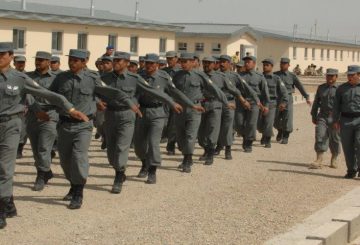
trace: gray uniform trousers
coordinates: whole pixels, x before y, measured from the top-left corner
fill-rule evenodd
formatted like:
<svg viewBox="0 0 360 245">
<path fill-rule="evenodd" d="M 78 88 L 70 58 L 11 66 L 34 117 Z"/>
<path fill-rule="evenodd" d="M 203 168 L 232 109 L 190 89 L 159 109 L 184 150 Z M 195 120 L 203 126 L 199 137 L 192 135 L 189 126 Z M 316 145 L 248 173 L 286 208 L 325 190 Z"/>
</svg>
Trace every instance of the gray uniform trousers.
<svg viewBox="0 0 360 245">
<path fill-rule="evenodd" d="M 95 123 L 96 123 L 97 132 L 100 136 L 104 136 L 105 132 L 104 134 L 104 126 L 105 116 L 105 112 L 101 111 L 97 111 L 96 114 L 96 119 Z"/>
<path fill-rule="evenodd" d="M 25 145 L 27 141 L 28 136 L 26 130 L 27 126 L 26 123 L 25 116 L 20 117 L 22 118 L 22 123 L 21 127 L 22 125 L 21 129 L 20 138 L 19 144 L 21 144 Z"/>
<path fill-rule="evenodd" d="M 124 110 L 118 111 L 105 110 L 105 132 L 107 148 L 107 155 L 110 165 L 117 171 L 124 171 L 126 170 L 129 152 L 130 146 L 133 138 L 136 116 L 134 112 L 128 108 Z"/>
<path fill-rule="evenodd" d="M 0 198 L 11 197 L 13 194 L 13 178 L 15 167 L 16 155 L 20 137 L 21 126 L 22 122 L 21 117 L 5 122 L 0 123 L 0 184 Z"/>
<path fill-rule="evenodd" d="M 206 112 L 201 115 L 201 121 L 198 134 L 198 139 L 199 145 L 205 149 L 209 148 L 211 149 L 215 149 L 219 136 L 221 123 L 222 107 L 221 102 L 217 101 L 208 101 L 203 104 Z"/>
<path fill-rule="evenodd" d="M 46 122 L 42 122 L 38 121 L 34 113 L 29 112 L 27 118 L 26 122 L 27 128 L 27 133 L 29 137 L 32 149 L 35 162 L 35 167 L 39 170 L 46 172 L 50 171 L 51 159 L 51 151 L 53 148 L 54 143 L 57 136 L 57 121 L 53 121 L 51 120 Z"/>
<path fill-rule="evenodd" d="M 195 111 L 187 107 L 182 113 L 178 114 L 174 114 L 176 123 L 176 138 L 183 155 L 193 154 L 195 146 L 195 142 L 197 137 L 200 124 L 201 120 L 201 113 Z"/>
<path fill-rule="evenodd" d="M 245 140 L 249 140 L 253 141 L 256 139 L 256 135 L 257 123 L 259 115 L 259 109 L 257 105 L 253 102 L 251 102 L 251 110 L 247 110 L 240 106 L 237 107 L 235 113 L 235 127 L 237 132 L 244 137 Z"/>
<path fill-rule="evenodd" d="M 88 122 L 81 122 L 75 123 L 65 122 L 60 120 L 57 128 L 58 132 L 58 147 L 61 166 L 64 172 L 66 179 L 70 181 L 71 184 L 76 185 L 84 185 L 88 176 L 89 170 L 88 151 L 92 137 L 93 121 L 91 120 Z"/>
<path fill-rule="evenodd" d="M 146 160 L 147 166 L 160 166 L 161 164 L 160 142 L 166 118 L 155 116 L 158 115 L 164 115 L 164 111 L 162 113 L 163 107 L 155 108 L 146 108 L 142 107 L 141 109 L 143 116 L 142 118 L 138 118 L 136 122 L 134 138 L 134 144 L 135 154 L 142 160 Z M 156 113 L 159 109 L 160 113 Z"/>
<path fill-rule="evenodd" d="M 316 152 L 325 152 L 330 148 L 331 153 L 334 155 L 339 155 L 341 152 L 341 148 L 340 143 L 341 145 L 340 133 L 339 131 L 333 128 L 333 124 L 332 120 L 328 122 L 327 118 L 319 116 L 317 119 L 317 124 L 315 128 L 315 144 L 314 148 Z"/>
<path fill-rule="evenodd" d="M 360 117 L 354 118 L 349 118 L 341 117 L 340 122 L 340 133 L 343 150 L 345 156 L 348 172 L 357 172 L 359 167 L 360 153 Z"/>
<path fill-rule="evenodd" d="M 234 136 L 234 126 L 235 110 L 231 109 L 228 108 L 227 105 L 222 105 L 222 110 L 221 121 L 220 132 L 217 145 L 222 147 L 225 146 L 230 146 L 233 144 Z M 234 100 L 230 100 L 229 103 L 235 103 Z"/>
<path fill-rule="evenodd" d="M 176 141 L 176 124 L 175 113 L 171 110 L 170 109 L 169 115 L 167 127 L 168 147 L 169 146 L 173 147 L 172 146 L 172 144 L 175 145 Z"/>
<path fill-rule="evenodd" d="M 277 108 L 277 102 L 273 100 L 269 102 L 269 112 L 265 115 L 260 114 L 259 116 L 258 125 L 258 131 L 263 134 L 263 137 L 272 137 L 273 135 L 273 128 L 276 114 Z"/>
<path fill-rule="evenodd" d="M 288 102 L 285 110 L 281 112 L 277 111 L 279 110 L 277 108 L 275 123 L 275 127 L 276 129 L 285 131 L 291 133 L 293 130 L 293 98 L 292 94 L 289 94 L 288 98 Z"/>
</svg>

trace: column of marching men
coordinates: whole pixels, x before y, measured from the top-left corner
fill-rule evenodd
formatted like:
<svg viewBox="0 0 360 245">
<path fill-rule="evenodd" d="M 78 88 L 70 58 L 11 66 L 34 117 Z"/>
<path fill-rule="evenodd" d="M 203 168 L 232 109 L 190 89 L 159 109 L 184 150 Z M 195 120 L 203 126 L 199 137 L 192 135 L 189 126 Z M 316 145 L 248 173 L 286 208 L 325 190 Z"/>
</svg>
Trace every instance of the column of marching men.
<svg viewBox="0 0 360 245">
<path fill-rule="evenodd" d="M 177 148 L 184 157 L 178 168 L 185 173 L 190 173 L 193 165 L 193 155 L 196 142 L 203 148 L 204 152 L 200 159 L 206 165 L 213 165 L 215 156 L 224 152 L 224 160 L 232 160 L 232 146 L 235 135 L 243 138 L 242 146 L 245 153 L 251 153 L 257 130 L 261 135 L 260 143 L 266 148 L 271 148 L 274 126 L 277 130 L 276 141 L 286 145 L 293 130 L 293 94 L 297 88 L 310 106 L 310 99 L 298 77 L 289 71 L 290 62 L 289 58 L 281 58 L 279 71 L 273 73 L 274 59 L 262 59 L 263 73 L 256 71 L 256 56 L 246 56 L 237 64 L 232 64 L 232 57 L 225 55 L 206 57 L 201 60 L 194 53 L 178 53 L 171 51 L 166 53 L 166 61 L 151 53 L 132 61 L 130 53 L 115 51 L 109 46 L 106 53 L 95 62 L 98 72 L 86 68 L 91 53 L 86 50 L 70 49 L 68 57 L 68 70 L 60 71 L 60 59 L 44 51 L 38 51 L 34 59 L 36 69 L 25 73 L 25 56 L 14 56 L 12 43 L 0 43 L 0 228 L 6 227 L 6 219 L 17 215 L 13 194 L 13 179 L 16 158 L 20 158 L 28 136 L 30 141 L 37 173 L 33 189 L 40 192 L 53 177 L 50 164 L 58 151 L 61 166 L 70 186 L 64 200 L 69 202 L 68 209 L 78 209 L 82 207 L 83 193 L 89 172 L 88 151 L 92 137 L 93 126 L 97 128 L 95 138 L 102 140 L 101 148 L 106 150 L 108 161 L 114 170 L 114 179 L 111 193 L 120 194 L 126 178 L 126 171 L 129 151 L 132 146 L 141 163 L 138 178 L 147 178 L 146 183 L 155 185 L 158 168 L 161 164 L 160 143 L 167 141 L 167 155 L 175 155 Z M 332 154 L 330 167 L 336 168 L 342 142 L 348 171 L 344 178 L 355 178 L 358 171 L 358 160 L 360 156 L 360 66 L 348 66 L 348 81 L 340 86 L 336 84 L 338 73 L 337 69 L 327 69 L 325 83 L 319 86 L 311 111 L 312 120 L 315 125 L 315 150 L 318 158 L 309 167 L 317 170 L 322 167 L 324 153 L 329 145 Z M 10 67 L 12 61 L 15 69 Z"/>
</svg>

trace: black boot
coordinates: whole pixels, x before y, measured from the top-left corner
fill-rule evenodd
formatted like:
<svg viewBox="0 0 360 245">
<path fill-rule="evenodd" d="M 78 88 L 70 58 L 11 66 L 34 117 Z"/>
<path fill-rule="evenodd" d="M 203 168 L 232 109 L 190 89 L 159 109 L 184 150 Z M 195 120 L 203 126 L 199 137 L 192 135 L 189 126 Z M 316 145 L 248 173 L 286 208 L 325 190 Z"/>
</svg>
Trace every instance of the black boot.
<svg viewBox="0 0 360 245">
<path fill-rule="evenodd" d="M 265 140 L 264 145 L 265 143 L 265 148 L 271 148 L 271 137 L 266 137 Z"/>
<path fill-rule="evenodd" d="M 70 209 L 80 209 L 82 205 L 83 197 L 83 193 L 84 185 L 74 185 L 74 192 L 71 199 L 70 203 L 68 207 Z"/>
<path fill-rule="evenodd" d="M 21 159 L 23 156 L 22 151 L 23 153 L 23 150 L 24 144 L 20 143 L 18 146 L 17 152 L 17 156 L 16 159 Z"/>
<path fill-rule="evenodd" d="M 123 183 L 125 182 L 126 178 L 125 172 L 123 171 L 116 171 L 116 173 L 114 181 L 112 188 L 111 193 L 116 194 L 120 194 L 122 189 Z"/>
<path fill-rule="evenodd" d="M 205 161 L 207 158 L 208 153 L 208 149 L 206 148 L 205 147 L 203 155 L 199 158 L 199 161 Z"/>
<path fill-rule="evenodd" d="M 157 167 L 155 166 L 150 166 L 149 171 L 148 178 L 146 182 L 144 183 L 149 184 L 156 184 L 156 173 Z"/>
<path fill-rule="evenodd" d="M 278 133 L 276 137 L 276 141 L 279 142 L 282 140 L 283 136 L 283 131 L 282 130 L 278 130 Z"/>
<path fill-rule="evenodd" d="M 51 162 L 53 159 L 54 158 L 56 157 L 56 153 L 55 150 L 51 150 Z"/>
<path fill-rule="evenodd" d="M 166 148 L 167 150 L 167 155 L 175 155 L 175 142 L 171 142 L 169 140 Z"/>
<path fill-rule="evenodd" d="M 211 148 L 207 150 L 207 154 L 206 156 L 205 163 L 203 164 L 210 166 L 208 165 L 212 165 L 214 161 L 214 152 L 215 150 Z"/>
<path fill-rule="evenodd" d="M 182 168 L 183 172 L 187 173 L 191 173 L 192 158 L 192 154 L 186 154 L 184 157 L 183 165 Z"/>
<path fill-rule="evenodd" d="M 7 198 L 3 198 L 1 199 L 0 200 L 0 229 L 1 229 L 5 228 L 7 224 L 6 221 L 6 204 L 7 204 L 5 199 Z"/>
<path fill-rule="evenodd" d="M 53 179 L 53 174 L 51 170 L 47 172 L 46 172 L 39 170 L 38 169 L 37 176 L 33 189 L 35 191 L 39 191 L 43 190 L 45 186 L 52 177 Z"/>
<path fill-rule="evenodd" d="M 70 188 L 68 193 L 65 197 L 64 195 L 63 201 L 71 201 L 72 197 L 74 194 L 74 192 L 75 188 L 73 184 L 71 184 L 71 188 Z"/>
<path fill-rule="evenodd" d="M 218 145 L 215 150 L 214 153 L 214 155 L 219 155 L 221 152 L 223 148 L 222 146 Z"/>
<path fill-rule="evenodd" d="M 226 146 L 225 151 L 225 159 L 228 160 L 232 160 L 231 150 L 231 146 Z"/>
<path fill-rule="evenodd" d="M 11 218 L 15 216 L 17 216 L 17 211 L 16 207 L 14 203 L 14 199 L 12 195 L 6 203 L 5 210 L 6 219 L 7 218 Z"/>
<path fill-rule="evenodd" d="M 137 176 L 139 178 L 143 178 L 147 177 L 148 173 L 148 167 L 146 163 L 146 160 L 141 160 L 142 162 L 142 166 Z"/>
<path fill-rule="evenodd" d="M 266 137 L 263 135 L 260 141 L 261 146 L 262 145 L 265 145 L 266 141 Z"/>
<path fill-rule="evenodd" d="M 246 140 L 245 147 L 245 153 L 251 153 L 252 151 L 252 147 L 253 141 L 251 140 Z"/>
<path fill-rule="evenodd" d="M 283 137 L 280 143 L 281 144 L 288 144 L 288 140 L 289 138 L 290 132 L 284 131 L 283 133 Z"/>
</svg>

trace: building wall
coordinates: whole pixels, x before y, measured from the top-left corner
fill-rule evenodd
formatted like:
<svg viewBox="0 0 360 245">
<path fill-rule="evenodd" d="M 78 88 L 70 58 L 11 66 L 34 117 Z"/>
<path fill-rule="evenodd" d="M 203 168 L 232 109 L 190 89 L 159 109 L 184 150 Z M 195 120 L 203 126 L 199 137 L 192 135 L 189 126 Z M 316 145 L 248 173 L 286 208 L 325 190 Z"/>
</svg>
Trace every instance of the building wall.
<svg viewBox="0 0 360 245">
<path fill-rule="evenodd" d="M 262 65 L 261 61 L 267 58 L 271 58 L 273 59 L 275 63 L 274 68 L 278 69 L 281 57 L 289 57 L 289 43 L 285 41 L 276 39 L 265 38 L 265 37 L 258 41 L 258 54 L 257 58 L 258 62 L 258 66 L 261 70 Z"/>
<path fill-rule="evenodd" d="M 241 49 L 241 45 L 252 46 L 254 46 L 255 50 L 257 50 L 257 40 L 246 34 L 245 34 L 241 36 L 234 36 L 228 39 L 227 41 L 227 45 L 226 54 L 233 56 L 238 50 L 240 53 Z M 251 55 L 255 55 L 257 54 L 253 54 Z"/>
<path fill-rule="evenodd" d="M 89 64 L 90 68 L 95 69 L 95 60 L 103 54 L 108 43 L 108 34 L 117 34 L 117 50 L 130 52 L 130 36 L 138 36 L 138 54 L 133 54 L 133 58 L 136 58 L 140 55 L 144 55 L 147 53 L 159 53 L 159 38 L 167 38 L 166 46 L 166 50 L 175 50 L 175 32 L 147 30 L 121 28 L 98 26 L 93 26 L 73 24 L 52 23 L 37 21 L 29 21 L 9 19 L 0 19 L 0 41 L 12 41 L 13 37 L 13 29 L 18 28 L 25 29 L 25 47 L 23 55 L 27 57 L 28 62 L 26 68 L 28 70 L 34 69 L 33 57 L 38 50 L 51 52 L 52 31 L 63 31 L 63 49 L 61 53 L 57 54 L 61 59 L 63 69 L 67 69 L 67 57 L 65 56 L 71 48 L 77 48 L 77 40 L 79 32 L 83 32 L 88 34 L 88 49 L 91 53 Z"/>
</svg>

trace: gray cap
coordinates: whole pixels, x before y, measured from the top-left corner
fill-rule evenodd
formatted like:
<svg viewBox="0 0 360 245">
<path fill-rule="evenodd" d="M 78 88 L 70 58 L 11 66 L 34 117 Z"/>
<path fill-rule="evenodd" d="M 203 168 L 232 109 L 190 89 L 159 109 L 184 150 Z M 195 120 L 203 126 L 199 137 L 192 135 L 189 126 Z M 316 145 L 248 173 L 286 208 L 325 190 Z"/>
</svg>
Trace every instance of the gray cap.
<svg viewBox="0 0 360 245">
<path fill-rule="evenodd" d="M 26 58 L 27 57 L 20 55 L 14 57 L 14 62 L 26 62 Z"/>
<path fill-rule="evenodd" d="M 158 62 L 158 63 L 163 65 L 167 65 L 167 61 L 164 59 L 160 59 Z"/>
<path fill-rule="evenodd" d="M 145 56 L 139 56 L 139 62 L 144 62 L 145 60 Z"/>
<path fill-rule="evenodd" d="M 109 56 L 102 56 L 101 59 L 101 61 L 111 61 L 112 62 L 113 61 L 113 57 Z"/>
<path fill-rule="evenodd" d="M 326 70 L 326 75 L 338 75 L 338 70 L 337 69 L 329 68 Z"/>
<path fill-rule="evenodd" d="M 290 63 L 290 59 L 286 57 L 282 57 L 284 58 L 281 58 L 280 63 Z"/>
<path fill-rule="evenodd" d="M 242 61 L 240 61 L 235 65 L 238 67 L 242 67 L 246 64 L 243 63 L 245 62 L 241 60 Z"/>
<path fill-rule="evenodd" d="M 196 53 L 194 53 L 194 59 L 199 59 L 200 61 L 200 54 Z"/>
<path fill-rule="evenodd" d="M 166 52 L 166 58 L 170 58 L 177 57 L 177 55 L 178 55 L 176 51 L 170 51 Z"/>
<path fill-rule="evenodd" d="M 102 57 L 98 58 L 97 59 L 95 63 L 102 62 Z"/>
<path fill-rule="evenodd" d="M 8 51 L 12 52 L 13 50 L 13 43 L 11 42 L 0 42 L 0 52 L 10 52 Z"/>
<path fill-rule="evenodd" d="M 41 59 L 50 60 L 51 58 L 51 54 L 49 52 L 39 51 L 38 51 L 35 56 L 34 58 Z"/>
<path fill-rule="evenodd" d="M 348 65 L 347 73 L 348 75 L 352 75 L 358 73 L 360 73 L 360 66 L 356 65 L 350 65 L 349 67 Z"/>
<path fill-rule="evenodd" d="M 56 56 L 52 56 L 50 59 L 51 62 L 60 62 L 60 57 Z"/>
<path fill-rule="evenodd" d="M 192 53 L 186 52 L 184 52 L 180 54 L 180 59 L 187 60 L 194 60 L 194 54 Z"/>
<path fill-rule="evenodd" d="M 130 64 L 140 65 L 138 64 L 140 63 L 136 60 L 130 60 Z"/>
<path fill-rule="evenodd" d="M 130 60 L 130 56 L 131 57 L 130 53 L 118 51 L 117 50 L 114 54 L 113 60 L 114 59 L 121 59 Z"/>
<path fill-rule="evenodd" d="M 160 58 L 158 57 L 160 56 L 154 53 L 148 53 L 150 54 L 146 54 L 145 59 L 144 58 L 145 62 L 151 62 L 158 63 Z"/>
<path fill-rule="evenodd" d="M 274 60 L 270 58 L 267 58 L 263 60 L 262 63 L 267 63 L 273 65 L 274 65 Z"/>
<path fill-rule="evenodd" d="M 242 58 L 243 61 L 247 60 L 251 60 L 255 62 L 257 61 L 255 60 L 257 60 L 255 56 L 246 56 Z"/>
<path fill-rule="evenodd" d="M 205 57 L 201 60 L 204 61 L 211 62 L 214 63 L 218 61 L 213 57 Z"/>
<path fill-rule="evenodd" d="M 220 55 L 219 59 L 221 60 L 225 60 L 231 62 L 232 60 L 232 58 L 228 55 Z"/>
<path fill-rule="evenodd" d="M 80 59 L 84 59 L 88 58 L 88 54 L 86 50 L 72 49 L 70 49 L 69 53 L 70 54 L 66 56 L 78 58 Z"/>
</svg>

